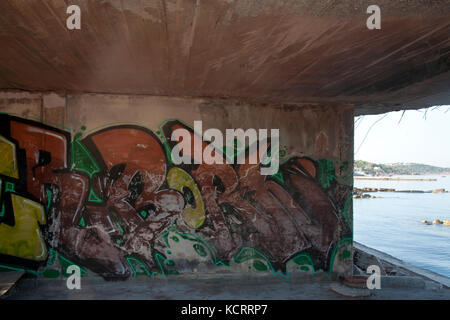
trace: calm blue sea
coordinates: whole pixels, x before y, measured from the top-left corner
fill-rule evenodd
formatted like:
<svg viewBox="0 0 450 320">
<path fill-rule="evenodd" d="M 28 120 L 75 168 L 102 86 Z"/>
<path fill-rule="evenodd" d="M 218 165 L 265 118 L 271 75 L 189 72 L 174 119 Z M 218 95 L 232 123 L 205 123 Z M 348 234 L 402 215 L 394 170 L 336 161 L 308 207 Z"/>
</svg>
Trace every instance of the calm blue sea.
<svg viewBox="0 0 450 320">
<path fill-rule="evenodd" d="M 382 198 L 368 199 L 354 199 L 354 240 L 368 246 L 387 253 L 404 261 L 428 270 L 450 277 L 450 226 L 421 224 L 420 220 L 450 219 L 450 193 L 438 194 L 429 193 L 421 194 L 397 193 L 376 192 L 370 194 Z M 436 182 L 424 181 L 390 181 L 354 180 L 354 186 L 358 188 L 368 187 L 385 188 L 393 188 L 397 190 L 428 190 L 444 188 L 450 191 L 450 175 L 444 177 L 440 175 L 431 175 L 427 176 L 400 176 L 404 178 L 436 178 Z"/>
</svg>

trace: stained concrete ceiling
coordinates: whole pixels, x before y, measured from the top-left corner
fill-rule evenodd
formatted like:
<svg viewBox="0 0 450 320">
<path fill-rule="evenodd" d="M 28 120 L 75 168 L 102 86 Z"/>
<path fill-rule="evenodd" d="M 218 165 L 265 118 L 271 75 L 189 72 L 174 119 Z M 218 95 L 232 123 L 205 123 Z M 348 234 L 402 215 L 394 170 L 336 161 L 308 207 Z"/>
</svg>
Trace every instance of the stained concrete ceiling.
<svg viewBox="0 0 450 320">
<path fill-rule="evenodd" d="M 224 97 L 283 102 L 343 102 L 356 104 L 356 115 L 378 113 L 409 108 L 417 108 L 450 103 L 450 1 L 398 0 L 322 1 L 306 0 L 61 0 L 0 0 L 0 88 L 48 91 L 115 93 L 205 97 Z M 81 30 L 66 29 L 67 6 L 75 3 L 81 7 Z M 366 27 L 367 7 L 375 3 L 381 7 L 381 30 L 370 30 Z"/>
</svg>

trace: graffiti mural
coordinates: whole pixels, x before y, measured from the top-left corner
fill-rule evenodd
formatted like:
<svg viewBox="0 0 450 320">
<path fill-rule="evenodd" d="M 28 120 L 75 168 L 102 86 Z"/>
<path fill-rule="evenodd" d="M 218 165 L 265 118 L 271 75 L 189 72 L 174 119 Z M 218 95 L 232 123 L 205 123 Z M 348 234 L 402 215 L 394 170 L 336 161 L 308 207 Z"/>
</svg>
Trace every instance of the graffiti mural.
<svg viewBox="0 0 450 320">
<path fill-rule="evenodd" d="M 123 279 L 139 275 L 172 274 L 189 270 L 203 263 L 209 263 L 218 267 L 240 267 L 287 276 L 290 270 L 312 273 L 320 270 L 332 272 L 337 258 L 346 260 L 351 244 L 351 227 L 348 200 L 351 195 L 351 187 L 338 183 L 332 161 L 324 159 L 314 160 L 308 157 L 284 157 L 276 174 L 269 176 L 260 175 L 260 164 L 205 164 L 173 165 L 170 152 L 176 143 L 169 139 L 174 130 L 181 128 L 189 130 L 192 142 L 199 138 L 204 149 L 209 145 L 181 120 L 165 120 L 155 132 L 146 128 L 134 125 L 111 126 L 85 135 L 78 133 L 72 136 L 69 132 L 40 123 L 1 113 L 0 146 L 0 268 L 20 267 L 57 276 L 58 271 L 51 268 L 58 260 L 61 267 L 70 262 L 81 266 L 84 274 L 91 273 L 107 279 Z M 245 157 L 251 157 L 249 150 L 242 148 L 234 153 L 245 152 Z M 193 158 L 197 155 L 193 151 L 184 155 Z"/>
</svg>

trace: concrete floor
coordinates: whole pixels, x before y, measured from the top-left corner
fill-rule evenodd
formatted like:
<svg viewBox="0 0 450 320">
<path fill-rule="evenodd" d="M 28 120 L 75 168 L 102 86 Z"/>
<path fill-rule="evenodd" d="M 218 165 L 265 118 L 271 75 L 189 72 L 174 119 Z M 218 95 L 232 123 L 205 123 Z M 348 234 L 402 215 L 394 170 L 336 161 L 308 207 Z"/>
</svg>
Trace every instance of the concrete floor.
<svg viewBox="0 0 450 320">
<path fill-rule="evenodd" d="M 278 299 L 282 300 L 323 299 L 337 300 L 358 298 L 347 298 L 334 292 L 330 288 L 331 281 L 324 279 L 320 281 L 309 279 L 299 281 L 265 277 L 253 278 L 238 276 L 225 276 L 218 278 L 217 275 L 213 277 L 192 278 L 177 276 L 165 278 L 140 278 L 118 282 L 109 282 L 82 277 L 81 290 L 71 290 L 67 289 L 65 280 L 59 279 L 22 279 L 2 298 L 7 299 L 17 299 L 21 300 L 36 299 L 51 300 L 55 299 L 70 300 L 93 300 L 97 299 L 108 300 L 122 299 L 124 300 L 161 299 L 216 300 L 267 300 Z M 362 299 L 387 299 L 391 300 L 400 299 L 419 299 L 450 300 L 450 290 L 429 283 L 424 287 L 420 288 L 408 287 L 386 287 L 379 290 L 371 290 L 371 296 Z"/>
</svg>

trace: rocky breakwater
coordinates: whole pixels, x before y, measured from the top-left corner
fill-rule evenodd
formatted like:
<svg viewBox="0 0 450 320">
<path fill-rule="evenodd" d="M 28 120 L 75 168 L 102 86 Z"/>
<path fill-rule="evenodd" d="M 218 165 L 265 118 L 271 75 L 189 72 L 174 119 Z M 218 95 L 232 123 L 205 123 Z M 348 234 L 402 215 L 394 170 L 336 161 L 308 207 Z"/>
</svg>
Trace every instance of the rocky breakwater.
<svg viewBox="0 0 450 320">
<path fill-rule="evenodd" d="M 377 198 L 376 197 L 370 194 L 364 192 L 375 192 L 377 191 L 367 190 L 372 188 L 362 188 L 364 189 L 353 188 L 353 198 L 356 199 Z"/>
<path fill-rule="evenodd" d="M 423 191 L 425 190 L 398 190 L 391 188 L 372 188 L 367 187 L 363 188 L 353 188 L 353 198 L 355 199 L 372 198 L 378 198 L 368 193 L 381 192 L 386 192 L 407 193 L 436 193 L 434 194 L 441 193 L 449 193 L 450 191 L 446 191 L 445 189 L 438 189 Z"/>
<path fill-rule="evenodd" d="M 426 220 L 421 220 L 422 223 L 428 225 L 441 225 L 441 224 L 446 226 L 450 226 L 450 220 L 444 220 L 436 219 L 432 221 L 433 222 Z"/>
</svg>

